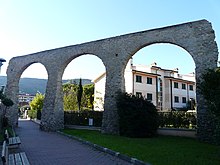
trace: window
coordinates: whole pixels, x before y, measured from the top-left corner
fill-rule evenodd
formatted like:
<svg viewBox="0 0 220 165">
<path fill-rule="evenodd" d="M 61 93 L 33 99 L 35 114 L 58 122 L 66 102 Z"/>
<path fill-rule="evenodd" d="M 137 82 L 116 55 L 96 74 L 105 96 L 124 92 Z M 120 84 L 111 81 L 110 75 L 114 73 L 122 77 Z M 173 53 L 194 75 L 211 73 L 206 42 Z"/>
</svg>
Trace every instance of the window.
<svg viewBox="0 0 220 165">
<path fill-rule="evenodd" d="M 141 96 L 142 98 L 142 93 L 140 92 L 136 92 L 136 96 L 140 98 Z"/>
<path fill-rule="evenodd" d="M 177 96 L 174 97 L 174 102 L 177 103 L 179 103 L 179 97 Z"/>
<path fill-rule="evenodd" d="M 189 85 L 189 90 L 193 91 L 193 85 Z"/>
<path fill-rule="evenodd" d="M 174 82 L 174 88 L 178 88 L 178 82 Z"/>
<path fill-rule="evenodd" d="M 136 82 L 137 82 L 141 83 L 142 81 L 142 76 L 136 75 Z"/>
<path fill-rule="evenodd" d="M 186 84 L 182 84 L 182 89 L 186 89 Z"/>
<path fill-rule="evenodd" d="M 152 101 L 152 94 L 151 93 L 147 93 L 147 100 Z"/>
<path fill-rule="evenodd" d="M 186 97 L 182 97 L 182 103 L 186 103 Z"/>
<path fill-rule="evenodd" d="M 147 84 L 152 84 L 152 78 L 148 77 L 147 78 Z"/>
</svg>

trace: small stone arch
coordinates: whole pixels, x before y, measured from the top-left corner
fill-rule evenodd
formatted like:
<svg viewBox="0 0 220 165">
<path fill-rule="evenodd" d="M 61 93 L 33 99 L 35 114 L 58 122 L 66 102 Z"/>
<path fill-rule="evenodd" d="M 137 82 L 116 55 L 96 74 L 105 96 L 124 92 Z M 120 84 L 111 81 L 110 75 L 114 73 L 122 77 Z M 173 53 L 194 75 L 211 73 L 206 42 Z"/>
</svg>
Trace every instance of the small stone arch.
<svg viewBox="0 0 220 165">
<path fill-rule="evenodd" d="M 41 123 L 41 128 L 45 130 L 55 130 L 63 128 L 62 90 L 61 87 L 62 79 L 62 75 L 68 60 L 68 59 L 73 58 L 72 59 L 83 54 L 93 54 L 99 57 L 102 61 L 106 68 L 106 86 L 105 99 L 102 129 L 102 133 L 119 134 L 119 129 L 118 116 L 116 102 L 116 96 L 118 91 L 124 91 L 125 89 L 124 70 L 129 59 L 136 52 L 142 48 L 154 43 L 170 43 L 184 48 L 192 57 L 195 63 L 196 69 L 196 81 L 197 85 L 202 80 L 201 75 L 206 72 L 207 69 L 212 69 L 217 67 L 218 52 L 217 45 L 215 41 L 215 35 L 210 22 L 206 20 L 200 20 L 198 21 L 190 22 L 172 26 L 133 33 L 105 39 L 90 42 L 41 52 L 29 55 L 18 57 L 11 59 L 7 71 L 8 78 L 7 82 L 6 91 L 9 97 L 11 97 L 13 101 L 16 99 L 17 89 L 13 83 L 13 81 L 17 81 L 17 77 L 13 77 L 14 73 L 19 71 L 12 70 L 15 68 L 23 67 L 25 62 L 29 62 L 34 59 L 43 63 L 47 69 L 48 73 L 48 80 L 45 101 L 45 113 Z M 204 99 L 198 88 L 197 91 L 197 107 L 198 125 L 197 134 L 200 139 L 212 139 L 213 127 L 212 129 L 205 123 L 210 120 L 207 115 L 207 107 L 205 104 Z M 9 110 L 15 111 L 16 105 Z M 11 116 L 12 124 L 15 118 Z"/>
</svg>

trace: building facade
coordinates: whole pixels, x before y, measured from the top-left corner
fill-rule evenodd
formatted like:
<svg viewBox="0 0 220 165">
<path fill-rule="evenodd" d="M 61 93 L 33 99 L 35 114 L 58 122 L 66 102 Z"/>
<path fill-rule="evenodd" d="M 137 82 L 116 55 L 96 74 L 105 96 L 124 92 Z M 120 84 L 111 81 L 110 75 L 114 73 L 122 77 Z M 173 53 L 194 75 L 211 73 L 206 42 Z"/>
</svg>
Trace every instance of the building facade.
<svg viewBox="0 0 220 165">
<path fill-rule="evenodd" d="M 19 93 L 18 98 L 18 102 L 20 107 L 25 106 L 29 106 L 29 103 L 34 99 L 35 95 L 25 94 L 27 93 L 23 94 L 25 93 Z"/>
<path fill-rule="evenodd" d="M 132 58 L 126 67 L 124 75 L 125 79 L 125 86 L 126 92 L 135 95 L 144 97 L 150 101 L 156 106 L 159 111 L 166 110 L 175 110 L 190 109 L 194 109 L 196 95 L 195 86 L 195 74 L 193 73 L 187 75 L 183 75 L 179 74 L 177 68 L 172 70 L 162 68 L 158 66 L 154 63 L 148 66 L 140 65 L 133 65 Z M 98 77 L 94 81 L 95 86 L 94 97 L 94 110 L 103 110 L 104 102 L 105 88 L 105 84 L 106 74 L 104 73 Z"/>
</svg>

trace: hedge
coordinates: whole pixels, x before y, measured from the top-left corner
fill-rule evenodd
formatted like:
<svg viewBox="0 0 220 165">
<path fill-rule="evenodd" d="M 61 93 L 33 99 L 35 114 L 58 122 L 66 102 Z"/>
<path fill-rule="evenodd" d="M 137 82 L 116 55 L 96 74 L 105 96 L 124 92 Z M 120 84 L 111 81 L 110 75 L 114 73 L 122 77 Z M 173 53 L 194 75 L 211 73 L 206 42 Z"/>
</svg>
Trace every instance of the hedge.
<svg viewBox="0 0 220 165">
<path fill-rule="evenodd" d="M 160 129 L 161 128 L 196 128 L 196 123 L 197 117 L 196 112 L 173 111 L 172 111 L 168 112 L 158 112 L 159 116 L 158 120 Z M 65 124 L 70 125 L 79 125 L 88 126 L 89 122 L 89 118 L 93 118 L 93 125 L 99 127 L 101 127 L 102 123 L 102 119 L 103 113 L 102 111 L 84 111 L 80 112 L 74 111 L 65 111 L 64 114 L 64 120 Z"/>
<path fill-rule="evenodd" d="M 102 118 L 103 112 L 97 111 L 89 111 L 85 110 L 83 111 L 78 112 L 76 111 L 64 111 L 64 124 L 69 125 L 78 125 L 87 126 L 89 123 L 89 118 L 92 118 L 93 120 L 93 126 L 101 127 L 102 122 Z"/>
</svg>

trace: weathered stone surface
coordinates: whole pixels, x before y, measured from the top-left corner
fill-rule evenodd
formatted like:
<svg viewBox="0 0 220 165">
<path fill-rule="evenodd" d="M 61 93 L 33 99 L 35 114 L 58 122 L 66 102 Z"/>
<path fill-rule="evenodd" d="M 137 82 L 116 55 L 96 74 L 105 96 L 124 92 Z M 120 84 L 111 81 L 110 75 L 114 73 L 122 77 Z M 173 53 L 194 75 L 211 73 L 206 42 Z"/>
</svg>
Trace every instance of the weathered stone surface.
<svg viewBox="0 0 220 165">
<path fill-rule="evenodd" d="M 173 26 L 139 32 L 100 40 L 61 48 L 54 49 L 23 56 L 11 58 L 7 71 L 7 83 L 6 92 L 11 99 L 15 102 L 17 102 L 18 84 L 20 77 L 24 70 L 33 63 L 40 63 L 45 66 L 48 73 L 48 80 L 44 105 L 42 114 L 41 129 L 51 131 L 63 128 L 63 113 L 62 92 L 61 85 L 62 75 L 68 63 L 79 56 L 86 54 L 93 54 L 101 59 L 106 68 L 106 81 L 105 104 L 104 106 L 105 110 L 103 118 L 102 133 L 118 134 L 119 130 L 118 117 L 116 103 L 116 92 L 125 90 L 124 79 L 124 70 L 129 58 L 142 48 L 149 45 L 157 43 L 169 43 L 177 45 L 186 50 L 192 57 L 195 62 L 196 68 L 196 75 L 197 85 L 201 80 L 201 75 L 207 71 L 205 70 L 217 67 L 218 52 L 215 40 L 215 35 L 210 23 L 204 19 L 199 21 L 191 22 Z M 204 100 L 199 90 L 197 91 L 198 131 L 198 136 L 204 139 L 211 137 L 206 133 L 210 133 L 210 129 L 205 122 L 199 122 L 203 119 L 207 109 L 205 105 Z M 14 125 L 17 121 L 17 108 L 16 104 L 8 111 L 8 115 L 10 118 L 10 123 Z"/>
</svg>

